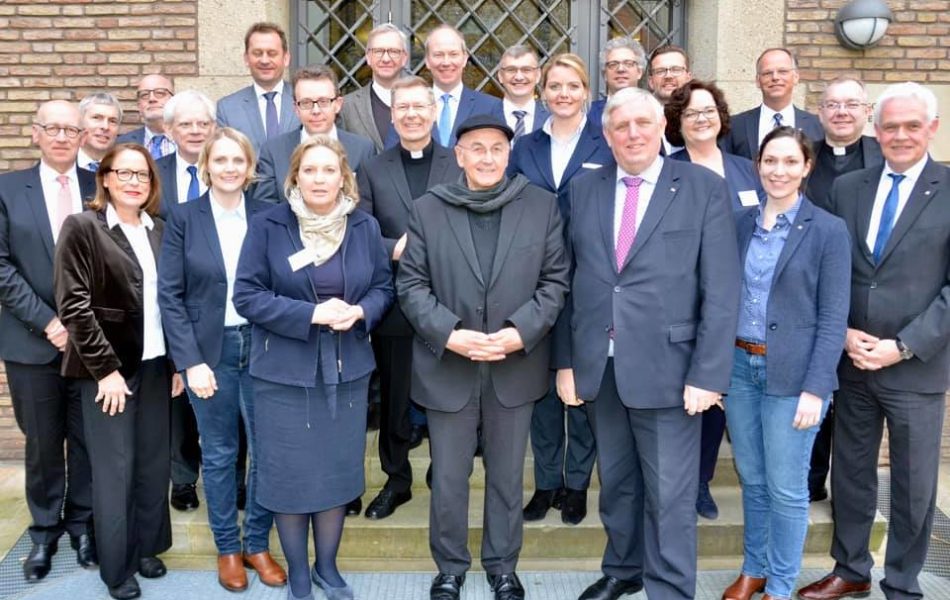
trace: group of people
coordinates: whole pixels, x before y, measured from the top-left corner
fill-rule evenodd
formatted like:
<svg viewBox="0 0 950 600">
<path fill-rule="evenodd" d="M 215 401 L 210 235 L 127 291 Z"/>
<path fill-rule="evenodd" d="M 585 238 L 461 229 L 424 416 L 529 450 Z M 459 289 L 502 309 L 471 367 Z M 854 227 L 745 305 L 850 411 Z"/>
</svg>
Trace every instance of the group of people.
<svg viewBox="0 0 950 600">
<path fill-rule="evenodd" d="M 796 592 L 805 600 L 828 600 L 867 594 L 871 584 L 870 528 L 876 510 L 877 456 L 884 422 L 890 433 L 892 510 L 882 586 L 888 598 L 915 598 L 933 519 L 950 345 L 950 219 L 948 170 L 928 155 L 938 124 L 935 95 L 914 82 L 887 87 L 872 109 L 861 81 L 844 76 L 826 85 L 817 117 L 792 105 L 798 66 L 786 48 L 766 49 L 755 62 L 762 106 L 733 116 L 716 83 L 694 79 L 685 50 L 665 45 L 648 56 L 633 38 L 611 39 L 600 55 L 607 96 L 596 100 L 584 59 L 567 52 L 540 62 L 530 47 L 510 46 L 498 64 L 502 100 L 463 85 L 468 52 L 461 32 L 443 24 L 427 35 L 425 60 L 432 81 L 405 75 L 409 39 L 393 24 L 379 25 L 366 39 L 372 83 L 344 97 L 332 68 L 308 65 L 284 80 L 291 59 L 283 30 L 258 22 L 245 35 L 245 59 L 254 83 L 216 102 L 157 73 L 142 78 L 136 96 L 143 127 L 118 137 L 123 108 L 106 92 L 41 104 L 31 127 L 41 161 L 33 168 L 0 175 L 0 345 L 18 424 L 26 435 L 26 482 L 33 546 L 23 566 L 27 581 L 43 579 L 65 531 L 83 567 L 96 567 L 114 599 L 139 597 L 137 577 L 162 577 L 171 537 L 169 508 L 195 509 L 199 463 L 222 587 L 244 591 L 251 567 L 265 585 L 287 586 L 287 599 L 312 598 L 314 583 L 331 600 L 355 597 L 336 564 L 346 514 L 360 514 L 371 377 L 379 377 L 379 454 L 388 481 L 365 509 L 366 518 L 385 519 L 412 498 L 413 410 L 424 411 L 430 439 L 430 547 L 438 572 L 429 589 L 430 600 L 458 600 L 473 559 L 468 547 L 469 478 L 479 449 L 487 471 L 481 561 L 496 600 L 526 597 L 516 572 L 525 520 L 542 520 L 553 507 L 569 525 L 583 521 L 594 462 L 601 482 L 599 514 L 607 533 L 601 576 L 579 600 L 612 600 L 644 589 L 650 598 L 693 598 L 696 588 L 696 514 L 713 520 L 719 512 L 709 486 L 727 426 L 741 483 L 745 532 L 742 570 L 724 600 L 795 596 L 811 501 L 826 499 L 829 461 L 835 524 L 832 574 Z M 524 459 L 530 439 L 534 456 L 534 494 L 522 507 Z M 271 558 L 267 536 L 275 524 L 288 570 Z M 876 139 L 862 134 L 872 113 Z"/>
</svg>

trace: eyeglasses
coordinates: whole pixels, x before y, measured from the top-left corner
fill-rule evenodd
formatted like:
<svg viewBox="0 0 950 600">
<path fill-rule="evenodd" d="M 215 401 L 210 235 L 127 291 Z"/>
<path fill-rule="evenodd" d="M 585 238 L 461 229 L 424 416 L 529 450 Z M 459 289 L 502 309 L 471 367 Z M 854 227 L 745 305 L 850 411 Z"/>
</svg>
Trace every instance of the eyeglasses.
<svg viewBox="0 0 950 600">
<path fill-rule="evenodd" d="M 398 59 L 402 57 L 405 51 L 403 49 L 395 48 L 368 48 L 367 53 L 371 54 L 376 59 L 380 59 L 387 54 L 393 59 Z"/>
<path fill-rule="evenodd" d="M 658 68 L 652 70 L 652 75 L 660 77 L 675 76 L 679 76 L 684 74 L 688 71 L 685 67 L 681 66 L 674 66 L 667 68 Z"/>
<path fill-rule="evenodd" d="M 127 182 L 132 180 L 133 176 L 141 183 L 150 183 L 152 176 L 150 171 L 136 171 L 129 169 L 110 169 L 110 171 L 114 173 L 119 181 Z"/>
<path fill-rule="evenodd" d="M 628 70 L 632 70 L 635 68 L 639 68 L 639 62 L 632 60 L 614 60 L 605 62 L 605 66 L 607 70 L 614 71 L 618 70 L 622 66 Z"/>
<path fill-rule="evenodd" d="M 778 78 L 784 79 L 790 76 L 797 69 L 781 68 L 782 69 L 777 69 L 759 72 L 758 76 L 765 79 Z"/>
<path fill-rule="evenodd" d="M 529 75 L 537 71 L 539 67 L 531 66 L 507 66 L 505 67 L 501 67 L 499 70 L 507 75 L 512 76 L 519 73 L 523 75 Z"/>
<path fill-rule="evenodd" d="M 306 99 L 302 99 L 295 102 L 295 104 L 301 111 L 312 111 L 315 105 L 322 111 L 328 109 L 334 101 L 339 97 L 328 98 Z"/>
<path fill-rule="evenodd" d="M 709 121 L 711 121 L 717 118 L 719 114 L 717 107 L 709 107 L 701 110 L 684 110 L 682 113 L 682 120 L 689 122 L 694 122 L 698 120 L 700 116 Z"/>
<path fill-rule="evenodd" d="M 835 101 L 827 101 L 822 103 L 822 108 L 827 109 L 834 112 L 843 109 L 851 112 L 855 112 L 867 106 L 866 104 L 855 100 L 843 102 Z"/>
<path fill-rule="evenodd" d="M 136 95 L 138 100 L 146 100 L 151 96 L 158 100 L 166 99 L 173 95 L 172 91 L 166 88 L 157 88 L 153 89 L 149 89 L 139 90 Z"/>
<path fill-rule="evenodd" d="M 46 135 L 53 138 L 58 136 L 60 132 L 63 132 L 67 138 L 74 139 L 78 137 L 83 130 L 81 128 L 70 126 L 65 126 L 50 124 L 34 123 L 34 125 L 42 129 Z"/>
<path fill-rule="evenodd" d="M 435 103 L 417 104 L 407 104 L 402 103 L 398 104 L 393 104 L 392 109 L 396 114 L 405 115 L 411 110 L 418 114 L 424 113 L 432 107 Z"/>
<path fill-rule="evenodd" d="M 482 145 L 464 146 L 458 143 L 457 146 L 468 152 L 469 152 L 479 160 L 496 156 L 503 158 L 508 155 L 510 151 L 510 147 L 508 144 L 502 145 L 497 145 L 490 148 Z"/>
</svg>

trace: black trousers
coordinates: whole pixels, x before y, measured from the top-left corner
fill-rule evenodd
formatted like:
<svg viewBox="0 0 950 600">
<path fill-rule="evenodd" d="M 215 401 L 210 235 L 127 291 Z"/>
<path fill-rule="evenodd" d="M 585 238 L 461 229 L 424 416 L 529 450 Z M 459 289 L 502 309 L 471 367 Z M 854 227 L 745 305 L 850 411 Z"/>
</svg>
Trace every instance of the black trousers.
<svg viewBox="0 0 950 600">
<path fill-rule="evenodd" d="M 702 413 L 702 423 L 699 482 L 708 484 L 714 476 L 726 423 L 725 412 L 720 408 L 715 406 Z"/>
<path fill-rule="evenodd" d="M 90 464 L 84 439 L 79 381 L 59 376 L 60 358 L 41 366 L 6 361 L 6 372 L 16 423 L 26 437 L 25 460 L 26 500 L 33 522 L 28 530 L 33 543 L 51 543 L 60 537 L 65 530 L 72 537 L 92 532 L 92 497 Z"/>
<path fill-rule="evenodd" d="M 127 385 L 132 392 L 127 398 L 124 412 L 111 416 L 101 411 L 101 404 L 94 402 L 99 384 L 94 380 L 82 380 L 82 404 L 85 429 L 93 475 L 93 507 L 101 579 L 109 586 L 119 585 L 137 571 L 139 558 L 156 556 L 171 547 L 171 529 L 168 509 L 169 451 L 169 416 L 170 374 L 166 359 L 160 357 L 143 362 L 136 375 L 127 380 Z"/>
<path fill-rule="evenodd" d="M 389 478 L 385 486 L 396 492 L 403 492 L 411 489 L 412 473 L 409 457 L 409 443 L 412 425 L 409 418 L 412 344 L 412 337 L 386 336 L 374 335 L 372 341 L 379 377 L 381 406 L 379 436 L 379 454 L 382 468 Z"/>
<path fill-rule="evenodd" d="M 811 456 L 809 478 L 809 491 L 813 492 L 825 488 L 832 455 L 834 423 L 835 419 L 834 402 L 832 402 L 822 423 L 815 440 Z"/>
</svg>

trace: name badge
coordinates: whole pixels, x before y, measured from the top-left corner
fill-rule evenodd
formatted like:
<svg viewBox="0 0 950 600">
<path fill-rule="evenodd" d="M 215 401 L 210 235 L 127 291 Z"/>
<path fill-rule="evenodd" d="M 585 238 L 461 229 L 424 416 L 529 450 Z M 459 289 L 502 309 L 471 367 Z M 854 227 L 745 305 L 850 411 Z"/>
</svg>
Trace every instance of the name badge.
<svg viewBox="0 0 950 600">
<path fill-rule="evenodd" d="M 597 163 L 585 162 L 586 163 L 582 163 L 582 168 L 587 169 L 598 169 L 602 167 L 602 165 Z"/>
<path fill-rule="evenodd" d="M 310 264 L 313 264 L 316 258 L 316 253 L 312 249 L 304 249 L 289 256 L 288 259 L 292 271 L 296 272 Z"/>
<path fill-rule="evenodd" d="M 759 200 L 757 192 L 754 190 L 743 190 L 738 192 L 740 202 L 743 207 L 750 207 L 759 205 Z"/>
</svg>

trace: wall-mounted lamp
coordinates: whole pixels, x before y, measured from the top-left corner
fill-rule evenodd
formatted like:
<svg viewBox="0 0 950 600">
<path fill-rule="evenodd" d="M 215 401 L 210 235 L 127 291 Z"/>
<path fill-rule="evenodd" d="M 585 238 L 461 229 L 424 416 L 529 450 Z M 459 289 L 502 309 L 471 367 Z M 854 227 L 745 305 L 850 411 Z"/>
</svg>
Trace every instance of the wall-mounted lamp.
<svg viewBox="0 0 950 600">
<path fill-rule="evenodd" d="M 835 18 L 835 34 L 840 44 L 848 49 L 861 50 L 874 46 L 884 35 L 889 24 L 893 19 L 893 15 L 884 0 L 853 0 L 839 10 Z"/>
</svg>

